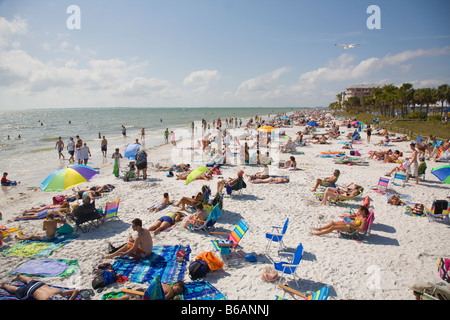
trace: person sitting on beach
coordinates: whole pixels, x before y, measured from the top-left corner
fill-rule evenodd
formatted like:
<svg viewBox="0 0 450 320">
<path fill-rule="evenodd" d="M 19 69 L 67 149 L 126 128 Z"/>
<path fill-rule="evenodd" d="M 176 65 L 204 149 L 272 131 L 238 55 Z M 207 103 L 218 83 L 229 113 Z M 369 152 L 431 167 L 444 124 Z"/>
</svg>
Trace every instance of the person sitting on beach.
<svg viewBox="0 0 450 320">
<path fill-rule="evenodd" d="M 164 192 L 163 197 L 160 203 L 154 206 L 149 209 L 150 212 L 156 211 L 160 211 L 161 210 L 166 206 L 170 204 L 169 194 Z"/>
<path fill-rule="evenodd" d="M 326 135 L 322 135 L 317 141 L 313 142 L 313 144 L 328 144 L 327 139 L 325 136 Z"/>
<path fill-rule="evenodd" d="M 325 226 L 313 229 L 319 232 L 311 233 L 311 235 L 316 235 L 318 236 L 330 233 L 334 231 L 339 231 L 351 233 L 358 232 L 363 232 L 366 225 L 369 212 L 368 208 L 364 206 L 360 206 L 357 213 L 356 217 L 347 217 L 344 221 L 332 222 Z"/>
<path fill-rule="evenodd" d="M 133 230 L 137 231 L 138 235 L 137 235 L 136 239 L 130 239 L 130 241 L 112 254 L 102 255 L 102 259 L 111 259 L 115 257 L 128 255 L 133 258 L 142 259 L 146 259 L 150 257 L 152 253 L 153 246 L 153 242 L 152 237 L 149 230 L 142 227 L 142 221 L 136 217 L 132 222 L 132 226 Z"/>
<path fill-rule="evenodd" d="M 8 284 L 4 282 L 1 284 L 1 288 L 16 296 L 19 300 L 74 300 L 78 296 L 79 290 L 76 289 L 64 290 L 52 287 L 51 287 L 40 281 L 33 280 L 30 277 L 20 274 L 12 280 L 12 282 L 19 281 L 25 283 L 26 285 L 20 287 Z"/>
<path fill-rule="evenodd" d="M 262 183 L 270 183 L 272 184 L 285 183 L 289 182 L 289 178 L 287 177 L 269 177 L 265 178 L 257 178 L 249 181 L 252 183 L 257 183 L 255 184 Z"/>
<path fill-rule="evenodd" d="M 269 169 L 267 165 L 263 163 L 262 166 L 263 166 L 263 170 L 260 172 L 255 173 L 257 174 L 251 175 L 246 175 L 248 176 L 250 181 L 256 179 L 264 179 L 269 177 Z"/>
<path fill-rule="evenodd" d="M 384 161 L 385 163 L 390 162 L 395 162 L 399 159 L 400 155 L 400 151 L 398 150 L 397 150 L 392 154 L 385 154 L 384 157 Z"/>
<path fill-rule="evenodd" d="M 351 199 L 362 193 L 364 189 L 360 186 L 355 184 L 352 188 L 348 188 L 349 186 L 353 184 L 352 182 L 351 184 L 350 184 L 344 188 L 339 188 L 329 187 L 324 191 L 323 198 L 321 205 L 326 205 L 328 200 L 329 199 L 334 200 L 338 198 L 341 200 L 346 200 Z"/>
<path fill-rule="evenodd" d="M 290 156 L 290 160 L 284 161 L 286 162 L 280 161 L 279 166 L 280 169 L 288 169 L 295 170 L 297 169 L 296 164 L 296 160 L 294 156 Z"/>
<path fill-rule="evenodd" d="M 65 219 L 66 215 L 71 213 L 70 204 L 67 202 L 65 202 L 61 205 L 49 205 L 42 207 L 33 208 L 25 210 L 22 214 L 14 219 L 15 221 L 22 220 L 33 220 L 42 219 L 46 218 L 48 213 L 52 213 L 53 215 L 63 219 Z"/>
<path fill-rule="evenodd" d="M 51 241 L 55 239 L 58 226 L 58 224 L 62 224 L 65 223 L 65 219 L 63 218 L 56 220 L 55 221 L 55 216 L 53 212 L 48 212 L 46 216 L 46 218 L 43 222 L 43 230 L 47 232 L 45 233 L 35 234 L 28 236 L 24 235 L 20 236 L 16 236 L 17 241 L 18 240 L 32 240 L 47 241 Z"/>
<path fill-rule="evenodd" d="M 202 202 L 204 197 L 204 193 L 203 192 L 199 192 L 196 196 L 191 198 L 187 197 L 183 197 L 175 206 L 179 207 L 180 205 L 182 206 L 181 210 L 185 210 L 185 205 L 194 206 Z"/>
<path fill-rule="evenodd" d="M 217 190 L 216 194 L 222 194 L 224 186 L 228 184 L 231 186 L 232 190 L 236 191 L 242 188 L 245 188 L 245 183 L 243 179 L 244 172 L 243 170 L 239 170 L 237 174 L 237 178 L 230 179 L 228 180 L 219 180 L 217 184 Z"/>
<path fill-rule="evenodd" d="M 395 172 L 401 171 L 405 173 L 406 173 L 406 169 L 409 164 L 409 159 L 404 161 L 403 162 L 400 166 L 394 168 L 389 172 L 384 175 L 388 176 L 392 176 L 390 175 Z"/>
<path fill-rule="evenodd" d="M 20 182 L 8 180 L 7 178 L 8 174 L 7 172 L 4 172 L 2 177 L 1 180 L 1 185 L 4 186 L 14 186 L 18 184 L 19 182 L 20 184 Z"/>
<path fill-rule="evenodd" d="M 199 226 L 203 224 L 206 220 L 208 217 L 206 210 L 203 210 L 203 205 L 200 203 L 196 205 L 197 212 L 194 214 L 190 215 L 185 224 L 184 227 L 188 229 L 190 225 L 195 226 Z"/>
<path fill-rule="evenodd" d="M 315 185 L 311 190 L 312 192 L 316 191 L 319 185 L 324 187 L 335 186 L 335 182 L 336 182 L 340 175 L 340 171 L 337 169 L 333 172 L 333 176 L 322 179 L 318 178 Z"/>
<path fill-rule="evenodd" d="M 176 223 L 182 220 L 183 216 L 183 215 L 182 211 L 178 211 L 173 213 L 169 213 L 164 216 L 160 217 L 152 226 L 147 229 L 151 231 L 153 236 L 156 236 L 157 233 L 170 227 Z"/>
<path fill-rule="evenodd" d="M 390 136 L 386 135 L 384 140 L 380 140 L 377 144 L 374 145 L 379 146 L 380 146 L 384 144 L 387 145 L 390 141 L 389 137 Z"/>
</svg>

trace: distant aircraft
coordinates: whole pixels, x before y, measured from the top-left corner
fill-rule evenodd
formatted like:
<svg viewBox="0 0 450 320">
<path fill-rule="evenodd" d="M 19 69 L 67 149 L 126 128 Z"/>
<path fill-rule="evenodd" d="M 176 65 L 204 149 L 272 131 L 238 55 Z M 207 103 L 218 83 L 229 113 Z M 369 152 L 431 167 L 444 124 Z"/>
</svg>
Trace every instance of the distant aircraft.
<svg viewBox="0 0 450 320">
<path fill-rule="evenodd" d="M 346 49 L 349 49 L 359 45 L 360 44 L 348 44 L 350 45 L 342 44 L 335 44 L 335 46 L 343 46 L 345 50 Z"/>
</svg>

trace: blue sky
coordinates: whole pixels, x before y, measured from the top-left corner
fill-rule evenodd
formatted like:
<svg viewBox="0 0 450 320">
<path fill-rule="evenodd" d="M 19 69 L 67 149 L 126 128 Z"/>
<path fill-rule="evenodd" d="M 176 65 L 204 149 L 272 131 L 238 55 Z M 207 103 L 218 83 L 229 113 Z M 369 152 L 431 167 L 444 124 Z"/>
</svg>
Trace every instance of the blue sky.
<svg viewBox="0 0 450 320">
<path fill-rule="evenodd" d="M 435 87 L 450 82 L 450 42 L 449 1 L 399 0 L 391 1 L 337 0 L 235 0 L 106 0 L 72 1 L 56 0 L 2 0 L 0 4 L 0 109 L 59 107 L 132 106 L 153 107 L 258 107 L 296 107 L 325 106 L 334 101 L 337 93 L 354 84 L 368 83 L 400 85 L 405 82 L 413 83 L 414 87 Z M 72 30 L 67 27 L 67 9 L 71 4 L 80 7 L 80 29 Z M 369 29 L 365 23 L 371 15 L 366 12 L 370 4 L 380 7 L 381 29 Z M 347 50 L 334 45 L 358 43 L 357 47 Z"/>
</svg>

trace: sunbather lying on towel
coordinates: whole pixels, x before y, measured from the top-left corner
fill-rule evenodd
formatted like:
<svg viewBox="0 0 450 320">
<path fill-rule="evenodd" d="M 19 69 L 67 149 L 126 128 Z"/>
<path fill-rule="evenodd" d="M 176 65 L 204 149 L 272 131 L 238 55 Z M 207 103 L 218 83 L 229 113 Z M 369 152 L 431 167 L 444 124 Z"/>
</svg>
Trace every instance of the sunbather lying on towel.
<svg viewBox="0 0 450 320">
<path fill-rule="evenodd" d="M 64 218 L 66 213 L 67 215 L 70 211 L 70 205 L 67 201 L 61 205 L 47 205 L 43 207 L 37 207 L 26 210 L 19 216 L 14 219 L 15 220 L 27 220 L 42 219 L 46 218 L 48 212 L 52 212 L 56 216 L 63 218 Z"/>
<path fill-rule="evenodd" d="M 184 282 L 182 281 L 178 281 L 172 285 L 170 285 L 162 283 L 161 285 L 165 295 L 166 300 L 180 300 L 179 294 L 181 294 L 184 290 Z M 136 298 L 126 294 L 122 296 L 117 298 L 111 298 L 106 300 L 141 300 L 141 298 L 140 297 Z M 142 292 L 143 296 L 144 292 Z"/>
<path fill-rule="evenodd" d="M 369 214 L 367 207 L 361 206 L 358 210 L 356 217 L 349 217 L 345 221 L 332 222 L 325 226 L 313 229 L 320 232 L 312 233 L 310 235 L 322 235 L 330 233 L 333 231 L 341 231 L 350 233 L 357 232 L 363 232 L 365 228 L 367 222 L 367 218 Z"/>
<path fill-rule="evenodd" d="M 321 203 L 322 205 L 326 205 L 329 198 L 333 200 L 337 198 L 341 200 L 346 200 L 354 198 L 364 190 L 361 186 L 354 184 L 355 185 L 351 188 L 338 188 L 328 187 L 325 191 L 323 195 L 323 199 Z"/>
<path fill-rule="evenodd" d="M 164 193 L 163 197 L 160 203 L 153 206 L 154 207 L 149 208 L 150 213 L 151 212 L 155 211 L 159 211 L 163 209 L 163 208 L 169 204 L 170 204 L 169 195 L 168 193 Z"/>
<path fill-rule="evenodd" d="M 21 300 L 72 300 L 76 298 L 79 292 L 77 289 L 67 290 L 63 290 L 51 287 L 40 281 L 33 280 L 29 277 L 23 275 L 19 275 L 11 281 L 19 281 L 24 282 L 27 286 L 19 287 L 4 283 L 1 284 L 1 287 Z"/>
<path fill-rule="evenodd" d="M 281 177 L 270 177 L 266 178 L 259 178 L 251 180 L 249 181 L 252 183 L 257 183 L 255 184 L 262 183 L 270 183 L 272 184 L 285 183 L 289 182 L 289 178 Z"/>
<path fill-rule="evenodd" d="M 269 177 L 269 169 L 267 165 L 268 164 L 262 164 L 263 168 L 264 169 L 260 172 L 255 173 L 257 174 L 251 175 L 247 175 L 249 178 L 249 180 L 258 179 L 264 179 Z"/>
<path fill-rule="evenodd" d="M 183 213 L 180 211 L 178 211 L 173 213 L 169 213 L 164 216 L 160 217 L 152 226 L 147 229 L 151 231 L 153 236 L 154 236 L 161 231 L 170 227 L 176 223 L 177 222 L 181 221 L 182 216 L 183 218 Z"/>
</svg>

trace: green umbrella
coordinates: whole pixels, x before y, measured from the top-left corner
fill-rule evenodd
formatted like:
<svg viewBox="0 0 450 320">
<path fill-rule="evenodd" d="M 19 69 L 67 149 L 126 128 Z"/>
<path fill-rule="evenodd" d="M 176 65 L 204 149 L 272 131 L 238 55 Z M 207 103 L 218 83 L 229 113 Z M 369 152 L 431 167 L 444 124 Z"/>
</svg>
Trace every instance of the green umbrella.
<svg viewBox="0 0 450 320">
<path fill-rule="evenodd" d="M 195 169 L 187 176 L 186 181 L 186 185 L 193 181 L 194 180 L 198 177 L 203 173 L 210 169 L 207 167 L 200 167 Z"/>
</svg>

